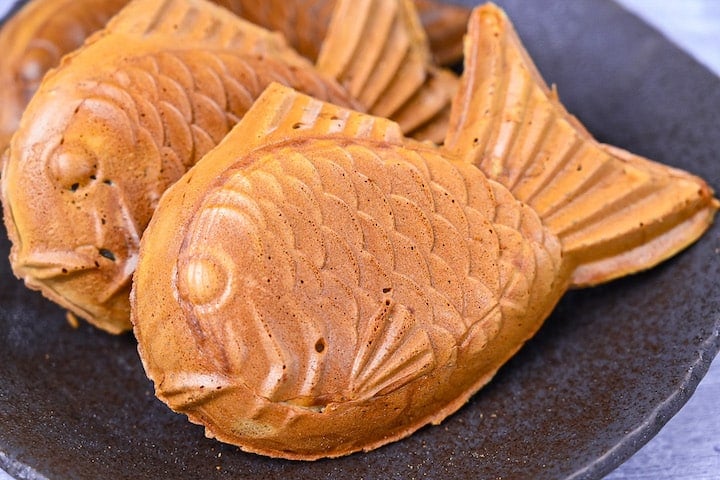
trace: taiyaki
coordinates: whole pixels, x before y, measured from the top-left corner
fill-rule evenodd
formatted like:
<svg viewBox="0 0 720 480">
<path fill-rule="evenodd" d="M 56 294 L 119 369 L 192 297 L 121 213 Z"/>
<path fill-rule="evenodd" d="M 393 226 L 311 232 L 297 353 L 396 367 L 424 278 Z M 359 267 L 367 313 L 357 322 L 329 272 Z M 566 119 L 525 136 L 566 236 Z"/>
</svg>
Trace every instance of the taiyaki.
<svg viewBox="0 0 720 480">
<path fill-rule="evenodd" d="M 548 226 L 568 224 L 563 232 L 565 254 L 584 258 L 584 264 L 574 267 L 573 286 L 590 286 L 648 268 L 673 255 L 693 242 L 711 223 L 717 204 L 704 182 L 698 180 L 698 192 L 687 190 L 667 193 L 678 187 L 670 178 L 686 178 L 686 174 L 651 161 L 614 146 L 598 143 L 577 119 L 566 111 L 555 88 L 548 88 L 505 14 L 491 4 L 476 11 L 465 39 L 465 69 L 458 92 L 454 99 L 450 124 L 444 142 L 444 148 L 478 167 L 490 178 L 506 186 L 515 196 L 538 212 Z M 577 198 L 589 198 L 605 206 L 602 221 Z M 584 230 L 592 228 L 592 237 Z M 658 182 L 658 175 L 668 180 Z"/>
<path fill-rule="evenodd" d="M 0 64 L 0 150 L 4 149 L 17 127 L 23 111 L 47 71 L 59 64 L 62 56 L 78 48 L 90 34 L 102 28 L 129 0 L 32 0 L 4 25 L 0 32 L 0 49 L 3 53 Z M 311 2 L 295 0 L 279 0 L 259 2 L 255 0 L 213 0 L 214 2 L 266 28 L 279 30 L 300 53 L 313 60 L 318 56 L 337 0 L 315 0 Z M 462 7 L 439 3 L 429 0 L 415 0 L 427 31 L 434 58 L 445 65 L 459 60 L 462 47 L 462 39 L 469 11 Z"/>
<path fill-rule="evenodd" d="M 253 0 L 217 0 L 221 4 L 252 22 L 272 30 L 282 32 L 294 48 L 303 55 L 314 61 L 318 56 L 338 0 L 271 0 L 260 2 Z M 451 65 L 461 60 L 462 52 L 462 41 L 470 10 L 466 7 L 433 0 L 412 0 L 420 16 L 420 20 L 428 36 L 435 61 L 441 65 Z M 373 15 L 386 15 L 388 11 L 375 9 Z M 365 9 L 371 3 L 366 0 L 357 0 L 357 4 L 366 3 Z M 358 24 L 362 23 L 362 17 L 354 18 Z"/>
<path fill-rule="evenodd" d="M 326 103 L 276 84 L 269 87 L 227 137 L 165 193 L 142 239 L 131 299 L 132 319 L 142 361 L 160 399 L 206 428 L 207 435 L 259 454 L 290 459 L 310 460 L 370 450 L 404 437 L 426 424 L 437 424 L 464 404 L 536 332 L 567 288 L 603 281 L 651 266 L 698 238 L 711 222 L 719 205 L 707 184 L 698 177 L 597 144 L 559 104 L 538 78 L 504 14 L 491 4 L 473 11 L 466 43 L 466 71 L 455 103 L 446 147 L 409 140 L 392 121 Z M 501 69 L 494 77 L 487 64 Z"/>
<path fill-rule="evenodd" d="M 33 0 L 23 7 L 0 28 L 0 51 L 3 55 L 0 59 L 0 151 L 4 150 L 17 127 L 23 111 L 47 71 L 58 65 L 63 55 L 79 47 L 91 33 L 100 29 L 106 24 L 110 17 L 126 4 L 128 0 Z"/>
<path fill-rule="evenodd" d="M 414 40 L 412 3 L 395 0 L 372 0 L 371 5 L 395 5 L 385 10 L 392 25 L 361 53 L 374 52 L 370 66 L 378 62 L 384 65 L 383 73 L 397 71 L 401 74 L 376 78 L 368 74 L 363 82 L 347 82 L 346 68 L 337 72 L 338 80 L 289 48 L 281 36 L 243 20 L 224 9 L 200 0 L 136 0 L 128 5 L 84 47 L 65 57 L 61 66 L 47 75 L 23 116 L 21 126 L 13 138 L 2 174 L 2 194 L 5 222 L 12 242 L 11 263 L 16 275 L 54 301 L 101 328 L 114 333 L 130 330 L 128 295 L 140 237 L 162 192 L 212 147 L 216 145 L 272 81 L 280 82 L 323 100 L 360 109 L 389 111 L 381 93 L 400 87 L 406 102 L 393 102 L 390 114 L 413 131 L 425 129 L 428 122 L 417 124 L 417 118 L 447 126 L 452 98 L 445 86 L 451 77 L 427 74 L 425 48 Z M 321 55 L 324 59 L 339 55 L 350 67 L 369 64 L 353 60 L 358 54 L 334 47 Z M 338 8 L 339 16 L 355 14 L 356 7 Z M 339 0 L 338 5 L 351 4 L 356 0 Z M 337 44 L 330 32 L 327 42 Z M 363 27 L 372 30 L 372 19 Z M 388 42 L 399 47 L 387 49 Z"/>
</svg>

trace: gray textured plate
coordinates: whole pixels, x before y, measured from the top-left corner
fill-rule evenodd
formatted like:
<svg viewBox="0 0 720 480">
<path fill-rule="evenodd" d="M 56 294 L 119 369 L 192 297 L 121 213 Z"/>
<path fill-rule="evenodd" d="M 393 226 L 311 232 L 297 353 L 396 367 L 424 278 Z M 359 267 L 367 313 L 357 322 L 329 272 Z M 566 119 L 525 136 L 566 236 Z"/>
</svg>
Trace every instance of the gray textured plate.
<svg viewBox="0 0 720 480">
<path fill-rule="evenodd" d="M 0 241 L 0 465 L 18 478 L 83 479 L 185 479 L 246 478 L 260 476 L 266 480 L 296 478 L 331 479 L 488 478 L 597 478 L 610 471 L 644 444 L 687 400 L 720 347 L 719 229 L 717 225 L 695 246 L 655 270 L 598 288 L 569 293 L 536 337 L 500 373 L 493 382 L 441 426 L 425 428 L 409 438 L 367 454 L 311 463 L 279 461 L 242 453 L 235 448 L 205 439 L 201 428 L 170 412 L 153 397 L 151 384 L 144 378 L 132 336 L 110 337 L 84 325 L 75 331 L 66 324 L 62 311 L 13 279 L 7 263 L 8 242 Z M 558 85 L 562 98 L 598 138 L 699 174 L 720 187 L 720 80 L 612 2 L 600 0 L 531 2 L 511 0 L 500 3 L 506 8 L 547 80 Z"/>
</svg>

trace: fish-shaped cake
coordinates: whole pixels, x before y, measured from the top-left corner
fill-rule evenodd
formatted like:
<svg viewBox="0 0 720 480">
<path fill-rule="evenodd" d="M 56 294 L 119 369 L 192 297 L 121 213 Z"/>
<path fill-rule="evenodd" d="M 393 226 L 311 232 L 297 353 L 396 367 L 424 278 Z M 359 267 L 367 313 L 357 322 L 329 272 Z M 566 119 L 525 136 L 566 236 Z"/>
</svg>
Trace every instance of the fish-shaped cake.
<svg viewBox="0 0 720 480">
<path fill-rule="evenodd" d="M 373 4 L 396 5 L 386 12 L 393 27 L 373 37 L 372 48 L 344 52 L 343 48 L 330 48 L 321 58 L 341 57 L 348 68 L 341 69 L 334 78 L 287 46 L 282 37 L 243 20 L 224 9 L 201 0 L 137 0 L 128 5 L 84 47 L 65 57 L 61 66 L 47 75 L 30 103 L 15 134 L 2 173 L 2 197 L 5 221 L 12 244 L 10 259 L 14 273 L 30 287 L 102 329 L 115 333 L 130 330 L 128 295 L 141 235 L 163 191 L 223 138 L 269 84 L 277 81 L 323 100 L 372 112 L 381 109 L 408 127 L 404 132 L 422 132 L 428 124 L 414 122 L 421 118 L 445 127 L 449 121 L 451 97 L 442 79 L 457 82 L 455 77 L 429 74 L 424 45 L 413 40 L 412 3 L 395 0 L 372 0 Z M 383 63 L 383 75 L 376 78 L 365 66 Z M 366 78 L 358 83 L 346 82 L 350 70 Z M 351 6 L 338 10 L 340 16 L 354 15 L 356 8 Z M 358 55 L 371 53 L 372 62 L 354 60 Z M 403 92 L 387 100 L 385 93 L 399 90 Z M 338 0 L 338 5 L 351 4 L 354 0 Z M 328 34 L 329 44 L 336 45 L 333 34 Z"/>
<path fill-rule="evenodd" d="M 269 29 L 283 33 L 294 48 L 299 52 L 312 60 L 317 58 L 327 34 L 333 12 L 339 2 L 335 0 L 268 0 L 261 2 L 254 0 L 218 0 L 219 3 L 254 23 Z M 462 55 L 462 41 L 470 10 L 462 6 L 434 0 L 412 0 L 420 16 L 420 21 L 428 37 L 435 62 L 441 65 L 450 65 L 460 60 Z M 372 1 L 356 0 L 355 4 L 362 9 L 372 8 Z M 364 23 L 363 17 L 355 17 L 354 24 L 346 26 L 356 28 Z M 373 8 L 373 15 L 388 15 L 388 10 Z"/>
<path fill-rule="evenodd" d="M 249 451 L 275 457 L 309 460 L 370 450 L 406 436 L 425 425 L 438 423 L 462 406 L 534 334 L 568 288 L 603 281 L 651 266 L 695 240 L 710 224 L 719 204 L 701 178 L 596 143 L 536 78 L 535 70 L 503 13 L 491 4 L 473 11 L 466 46 L 467 67 L 453 113 L 447 147 L 407 140 L 396 123 L 321 101 L 276 84 L 269 87 L 227 137 L 165 193 L 143 237 L 131 296 L 132 318 L 143 364 L 159 398 L 205 428 L 207 435 Z M 485 76 L 487 64 L 510 70 L 508 83 Z M 501 93 L 490 96 L 484 81 Z"/>
<path fill-rule="evenodd" d="M 0 90 L 0 150 L 4 149 L 18 125 L 21 115 L 46 72 L 60 64 L 61 57 L 79 47 L 89 35 L 102 28 L 129 0 L 31 0 L 0 29 Z M 213 0 L 214 2 L 263 27 L 281 32 L 298 52 L 313 60 L 317 57 L 328 30 L 337 0 L 276 0 L 259 2 L 255 0 Z M 430 0 L 415 0 L 420 16 L 427 31 L 434 58 L 446 65 L 459 60 L 462 47 L 462 36 L 465 30 L 469 10 L 459 6 L 447 5 Z M 355 17 L 356 23 L 362 24 L 363 18 Z"/>
<path fill-rule="evenodd" d="M 0 113 L 0 152 L 5 149 L 18 125 L 22 113 L 48 70 L 58 65 L 63 55 L 79 47 L 89 35 L 103 27 L 111 17 L 126 4 L 128 0 L 34 0 L 29 2 L 4 24 L 0 30 Z"/>
<path fill-rule="evenodd" d="M 709 226 L 718 204 L 701 180 L 698 192 L 687 189 L 670 194 L 680 184 L 659 182 L 653 174 L 629 175 L 633 172 L 658 172 L 667 178 L 686 177 L 685 173 L 661 165 L 617 147 L 598 143 L 577 119 L 568 113 L 560 101 L 556 90 L 548 88 L 507 17 L 495 6 L 489 4 L 476 10 L 465 40 L 465 70 L 453 106 L 444 148 L 478 167 L 489 177 L 507 187 L 515 197 L 528 204 L 543 217 L 548 225 L 563 224 L 572 219 L 565 232 L 564 254 L 585 257 L 585 264 L 576 266 L 573 276 L 573 286 L 589 286 L 651 267 L 689 245 Z M 576 198 L 591 197 L 599 204 L 604 205 L 602 222 Z M 581 231 L 593 224 L 593 240 L 572 232 Z M 645 201 L 632 201 L 644 195 Z"/>
</svg>

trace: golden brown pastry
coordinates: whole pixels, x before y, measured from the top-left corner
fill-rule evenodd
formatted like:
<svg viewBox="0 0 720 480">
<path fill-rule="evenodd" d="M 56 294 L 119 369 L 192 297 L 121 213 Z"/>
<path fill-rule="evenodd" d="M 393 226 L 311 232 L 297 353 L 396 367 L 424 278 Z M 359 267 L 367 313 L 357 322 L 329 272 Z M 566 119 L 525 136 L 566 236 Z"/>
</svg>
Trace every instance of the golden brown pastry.
<svg viewBox="0 0 720 480">
<path fill-rule="evenodd" d="M 286 45 L 283 38 L 202 0 L 138 0 L 129 4 L 89 43 L 65 58 L 61 66 L 47 76 L 29 105 L 11 145 L 8 161 L 2 176 L 5 221 L 12 241 L 11 262 L 15 274 L 47 297 L 103 329 L 115 333 L 130 329 L 128 296 L 140 238 L 158 200 L 166 188 L 222 139 L 269 83 L 277 81 L 324 100 L 361 109 L 363 99 L 355 100 L 349 91 Z M 371 112 L 379 109 L 436 124 L 435 136 L 448 124 L 451 98 L 444 89 L 455 86 L 455 77 L 436 87 L 440 74 L 428 75 L 427 52 L 413 16 L 412 3 L 382 18 L 393 24 L 374 44 L 376 61 L 383 65 L 383 72 L 400 72 L 379 80 L 363 82 L 357 95 L 364 95 L 376 83 L 390 90 L 402 89 L 404 95 L 367 105 Z M 342 48 L 333 48 L 325 57 L 343 57 L 359 65 L 355 48 L 346 54 Z M 351 10 L 352 0 L 340 0 L 339 16 Z M 327 34 L 330 44 L 337 45 L 333 38 L 343 32 Z M 380 0 L 388 4 L 404 3 L 397 0 Z M 362 23 L 372 30 L 372 18 Z M 413 122 L 404 122 L 413 131 Z"/>
<path fill-rule="evenodd" d="M 415 5 L 420 14 L 423 26 L 428 36 L 435 61 L 438 65 L 451 65 L 461 61 L 463 52 L 463 38 L 466 32 L 466 28 L 471 10 L 459 5 L 447 4 L 440 6 L 435 0 L 414 0 Z"/>
<path fill-rule="evenodd" d="M 713 209 L 708 209 L 710 197 L 690 191 L 668 195 L 675 188 L 657 180 L 655 173 L 671 177 L 685 178 L 686 174 L 655 163 L 615 147 L 599 144 L 561 104 L 555 91 L 548 89 L 509 21 L 500 10 L 489 6 L 476 12 L 465 41 L 466 70 L 454 103 L 445 145 L 447 150 L 477 165 L 485 174 L 509 188 L 515 197 L 527 203 L 542 216 L 547 218 L 548 225 L 573 219 L 574 223 L 564 243 L 565 255 L 581 257 L 584 263 L 574 269 L 572 281 L 575 286 L 592 285 L 650 267 L 676 253 L 694 240 L 708 226 Z M 580 194 L 606 206 L 607 216 L 600 221 L 580 202 L 571 200 Z M 583 229 L 588 224 L 594 225 L 591 238 L 571 232 Z M 647 202 L 632 206 L 626 203 L 637 196 L 643 191 Z M 613 192 L 624 193 L 617 199 Z"/>
<path fill-rule="evenodd" d="M 425 425 L 439 423 L 465 403 L 534 334 L 568 287 L 610 279 L 654 264 L 694 241 L 709 226 L 719 205 L 704 181 L 690 174 L 600 146 L 566 114 L 541 83 L 502 12 L 490 4 L 473 12 L 466 52 L 466 72 L 452 112 L 448 147 L 437 147 L 406 139 L 396 123 L 319 101 L 279 85 L 271 85 L 227 137 L 166 192 L 143 238 L 131 299 L 134 328 L 144 366 L 162 401 L 206 428 L 206 434 L 249 451 L 276 457 L 309 460 L 371 449 L 404 437 Z M 499 98 L 490 94 L 493 88 L 503 91 L 505 77 L 527 103 L 516 105 L 513 92 Z M 486 65 L 504 65 L 498 76 L 486 76 Z M 488 52 L 507 52 L 487 59 Z M 485 48 L 497 41 L 502 48 Z"/>
<path fill-rule="evenodd" d="M 444 139 L 449 121 L 451 103 L 459 81 L 454 73 L 436 67 L 432 61 L 428 40 L 412 2 L 408 0 L 338 0 L 320 52 L 316 64 L 318 70 L 328 76 L 337 79 L 363 106 L 368 113 L 395 120 L 407 136 L 439 143 Z"/>
<path fill-rule="evenodd" d="M 112 15 L 126 4 L 128 0 L 33 0 L 17 12 L 14 17 L 6 22 L 0 30 L 0 51 L 2 55 L 0 62 L 0 151 L 5 148 L 17 126 L 23 111 L 44 75 L 49 69 L 58 65 L 62 56 L 80 46 L 89 35 L 104 26 Z"/>
<path fill-rule="evenodd" d="M 253 22 L 266 28 L 283 33 L 287 38 L 290 44 L 302 54 L 312 60 L 316 59 L 321 49 L 337 0 L 216 0 L 217 3 Z M 420 15 L 422 24 L 426 28 L 435 59 L 441 65 L 449 65 L 460 60 L 462 53 L 462 40 L 470 9 L 436 0 L 413 0 L 415 6 Z M 376 16 L 385 16 L 389 13 L 383 9 L 373 11 Z M 368 4 L 367 0 L 356 0 L 355 3 L 362 8 L 361 4 Z"/>
<path fill-rule="evenodd" d="M 62 56 L 79 47 L 89 35 L 103 27 L 111 17 L 127 4 L 129 0 L 31 0 L 0 29 L 0 50 L 3 54 L 0 63 L 0 149 L 4 149 L 17 126 L 24 109 L 47 71 L 58 65 Z M 336 0 L 274 0 L 266 3 L 253 0 L 213 0 L 217 3 L 265 27 L 281 31 L 300 52 L 312 59 L 316 58 L 326 34 Z M 462 45 L 462 33 L 465 27 L 468 10 L 428 0 L 418 0 L 416 3 L 429 30 L 431 47 L 436 48 L 435 58 L 447 63 L 457 61 Z"/>
<path fill-rule="evenodd" d="M 243 21 L 228 11 L 202 1 L 140 1 L 129 4 L 91 44 L 65 58 L 61 67 L 48 74 L 30 103 L 13 138 L 2 176 L 2 192 L 6 225 L 12 242 L 11 263 L 14 271 L 29 287 L 41 290 L 44 295 L 105 330 L 116 333 L 130 328 L 128 298 L 140 237 L 162 192 L 226 134 L 268 84 L 276 80 L 342 105 L 353 102 L 339 85 L 315 72 L 309 62 L 285 45 L 282 37 Z"/>
</svg>

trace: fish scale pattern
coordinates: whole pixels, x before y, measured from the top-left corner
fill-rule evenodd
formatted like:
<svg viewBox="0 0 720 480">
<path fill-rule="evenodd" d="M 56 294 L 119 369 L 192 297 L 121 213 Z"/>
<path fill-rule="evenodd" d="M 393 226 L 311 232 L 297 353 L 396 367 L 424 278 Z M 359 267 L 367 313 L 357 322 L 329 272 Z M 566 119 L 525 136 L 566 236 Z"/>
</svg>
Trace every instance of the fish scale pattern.
<svg viewBox="0 0 720 480">
<path fill-rule="evenodd" d="M 220 180 L 221 185 L 206 195 L 195 216 L 177 263 L 176 294 L 190 322 L 199 349 L 228 377 L 252 384 L 257 395 L 274 402 L 311 402 L 314 406 L 334 401 L 369 398 L 401 387 L 435 368 L 450 363 L 460 350 L 466 356 L 482 350 L 500 329 L 502 322 L 514 322 L 527 313 L 529 301 L 548 292 L 560 268 L 560 248 L 557 239 L 541 226 L 536 214 L 471 165 L 451 163 L 429 148 L 408 149 L 386 144 L 350 143 L 317 140 L 257 154 L 249 169 L 230 172 Z"/>
<path fill-rule="evenodd" d="M 278 82 L 338 104 L 348 105 L 353 103 L 337 85 L 309 71 L 299 69 L 270 57 L 238 55 L 222 51 L 197 53 L 177 50 L 130 57 L 112 71 L 99 75 L 91 82 L 84 82 L 80 87 L 84 99 L 83 107 L 108 120 L 118 138 L 123 138 L 127 146 L 140 145 L 145 154 L 135 160 L 143 163 L 141 171 L 146 172 L 140 194 L 151 201 L 148 206 L 143 202 L 126 202 L 134 208 L 133 221 L 141 230 L 146 225 L 157 201 L 164 191 L 220 141 L 245 113 L 268 84 Z M 77 195 L 84 194 L 82 188 L 87 179 L 76 177 L 85 169 L 56 167 L 52 170 L 54 181 L 63 188 L 76 190 Z M 117 181 L 118 196 L 137 195 L 136 186 L 128 187 L 129 182 Z M 127 167 L 123 162 L 106 162 L 100 159 L 98 170 L 116 170 Z M 99 182 L 111 175 L 93 172 L 90 183 Z M 123 178 L 117 172 L 112 178 Z"/>
<path fill-rule="evenodd" d="M 189 52 L 180 50 L 161 52 L 128 59 L 126 64 L 113 73 L 114 79 L 132 100 L 117 106 L 135 119 L 140 129 L 144 129 L 156 145 L 162 159 L 162 170 L 169 173 L 166 182 L 159 186 L 159 194 L 220 141 L 245 113 L 268 84 L 277 82 L 337 104 L 352 105 L 351 101 L 339 87 L 311 71 L 299 69 L 270 57 L 237 55 L 226 52 Z M 108 100 L 118 100 L 113 94 Z"/>
<path fill-rule="evenodd" d="M 287 45 L 281 34 L 264 29 L 234 15 L 224 9 L 201 0 L 148 0 L 130 3 L 109 21 L 105 29 L 89 38 L 85 46 L 65 56 L 62 65 L 46 76 L 24 116 L 24 126 L 18 130 L 8 172 L 14 185 L 33 184 L 33 195 L 20 188 L 7 190 L 16 221 L 9 228 L 17 246 L 22 231 L 23 247 L 13 247 L 14 271 L 53 300 L 101 328 L 115 332 L 130 329 L 129 304 L 122 297 L 129 293 L 131 276 L 138 257 L 138 241 L 164 191 L 224 138 L 269 83 L 280 83 L 324 101 L 362 111 L 363 107 L 336 79 L 323 74 Z M 407 127 L 407 120 L 424 122 L 420 110 L 402 107 L 397 120 Z M 444 98 L 439 74 L 428 83 L 427 100 Z M 74 218 L 69 229 L 60 222 L 52 227 L 63 234 L 48 234 L 47 219 L 51 210 L 54 218 Z M 279 9 L 290 17 L 307 14 L 289 5 Z M 444 123 L 432 122 L 432 131 L 444 131 Z M 97 295 L 98 284 L 108 285 L 107 294 Z M 58 259 L 75 259 L 67 266 Z M 38 183 L 37 172 L 46 174 Z"/>
<path fill-rule="evenodd" d="M 127 0 L 111 0 L 79 2 L 75 0 L 52 1 L 52 7 L 46 2 L 31 2 L 15 15 L 15 21 L 4 21 L 0 42 L 0 50 L 3 50 L 3 70 L 0 74 L 0 83 L 4 86 L 0 96 L 0 147 L 4 149 L 18 125 L 23 111 L 37 89 L 46 71 L 59 64 L 63 55 L 81 46 L 84 39 L 100 28 L 125 4 Z M 32 32 L 32 40 L 27 40 L 28 32 Z M 102 3 L 99 9 L 97 3 Z"/>
<path fill-rule="evenodd" d="M 191 52 L 179 48 L 158 51 L 142 52 L 119 58 L 114 50 L 109 51 L 102 62 L 94 63 L 92 76 L 80 75 L 70 69 L 59 69 L 53 76 L 48 90 L 65 92 L 72 87 L 71 99 L 59 111 L 53 104 L 38 113 L 37 123 L 49 123 L 56 143 L 48 142 L 43 154 L 18 164 L 13 183 L 33 182 L 34 189 L 53 193 L 45 200 L 47 207 L 35 207 L 36 202 L 22 200 L 33 196 L 21 188 L 12 191 L 16 207 L 26 212 L 21 227 L 25 243 L 21 252 L 16 248 L 15 268 L 39 279 L 33 285 L 50 293 L 54 300 L 108 330 L 119 331 L 130 328 L 128 295 L 139 248 L 139 237 L 149 222 L 163 192 L 220 141 L 241 118 L 269 84 L 280 83 L 336 104 L 352 106 L 353 102 L 335 82 L 272 56 L 240 54 L 224 49 L 198 49 Z M 51 246 L 46 239 L 46 210 L 55 208 L 57 218 L 66 218 L 65 207 L 75 218 L 73 230 Z M 48 251 L 57 258 L 75 258 L 72 264 L 65 265 L 38 259 Z M 34 130 L 30 129 L 20 135 L 24 141 L 33 143 Z M 58 95 L 42 93 L 52 99 Z M 32 238 L 42 238 L 38 244 Z"/>
</svg>

